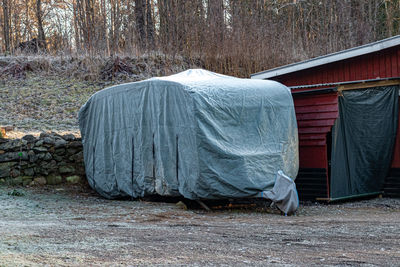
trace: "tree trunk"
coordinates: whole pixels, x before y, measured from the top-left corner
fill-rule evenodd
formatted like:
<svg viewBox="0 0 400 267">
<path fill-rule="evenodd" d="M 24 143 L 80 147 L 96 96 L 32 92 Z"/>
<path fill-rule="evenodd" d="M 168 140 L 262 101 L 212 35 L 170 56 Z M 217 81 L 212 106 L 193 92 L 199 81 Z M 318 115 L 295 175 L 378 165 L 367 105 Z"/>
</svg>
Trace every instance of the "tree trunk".
<svg viewBox="0 0 400 267">
<path fill-rule="evenodd" d="M 225 28 L 224 21 L 224 9 L 223 0 L 208 0 L 207 19 L 209 28 L 215 39 L 215 45 L 218 46 L 222 45 L 222 44 L 224 37 L 224 32 Z"/>
<path fill-rule="evenodd" d="M 79 21 L 78 14 L 78 9 L 77 4 L 74 0 L 73 2 L 73 21 L 75 37 L 75 42 L 76 50 L 79 51 L 82 49 L 81 46 L 81 38 L 80 31 L 78 25 L 79 24 L 78 19 Z"/>
<path fill-rule="evenodd" d="M 38 48 L 42 50 L 46 51 L 46 39 L 43 27 L 43 15 L 41 7 L 41 0 L 37 0 L 36 3 L 36 15 L 38 26 Z"/>
<path fill-rule="evenodd" d="M 145 19 L 144 12 L 146 7 L 146 3 L 145 0 L 135 0 L 135 19 L 136 23 L 137 39 L 139 47 L 143 50 L 147 47 L 145 42 L 146 38 L 145 25 Z"/>
<path fill-rule="evenodd" d="M 4 38 L 5 50 L 6 52 L 10 52 L 10 33 L 9 18 L 10 20 L 9 13 L 9 9 L 8 0 L 3 0 L 3 30 Z"/>
<path fill-rule="evenodd" d="M 148 47 L 150 49 L 154 49 L 154 26 L 152 12 L 152 7 L 151 2 L 150 0 L 146 0 L 146 31 Z"/>
</svg>

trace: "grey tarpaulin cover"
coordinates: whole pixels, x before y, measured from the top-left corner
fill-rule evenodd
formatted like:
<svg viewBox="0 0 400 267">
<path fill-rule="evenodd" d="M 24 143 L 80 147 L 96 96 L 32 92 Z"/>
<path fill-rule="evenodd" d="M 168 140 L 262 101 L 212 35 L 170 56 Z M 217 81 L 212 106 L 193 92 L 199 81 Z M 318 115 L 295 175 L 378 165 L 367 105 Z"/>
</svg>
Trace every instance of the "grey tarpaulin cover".
<svg viewBox="0 0 400 267">
<path fill-rule="evenodd" d="M 330 190 L 331 190 L 331 198 L 336 198 L 347 197 L 371 193 L 377 193 L 381 191 L 391 163 L 397 129 L 398 115 L 398 106 L 399 86 L 375 87 L 374 88 L 343 91 L 343 95 L 339 99 L 339 116 L 333 128 L 332 141 L 332 164 Z"/>
<path fill-rule="evenodd" d="M 263 191 L 268 191 L 273 188 L 279 169 L 294 180 L 298 170 L 298 143 L 297 126 L 292 97 L 289 89 L 280 83 L 263 80 L 240 79 L 203 70 L 189 70 L 175 75 L 115 86 L 103 90 L 93 95 L 81 109 L 79 113 L 79 122 L 84 148 L 84 156 L 86 172 L 89 184 L 102 195 L 108 198 L 128 196 L 137 197 L 154 194 L 173 196 L 181 195 L 190 199 L 239 198 L 256 196 Z"/>
</svg>

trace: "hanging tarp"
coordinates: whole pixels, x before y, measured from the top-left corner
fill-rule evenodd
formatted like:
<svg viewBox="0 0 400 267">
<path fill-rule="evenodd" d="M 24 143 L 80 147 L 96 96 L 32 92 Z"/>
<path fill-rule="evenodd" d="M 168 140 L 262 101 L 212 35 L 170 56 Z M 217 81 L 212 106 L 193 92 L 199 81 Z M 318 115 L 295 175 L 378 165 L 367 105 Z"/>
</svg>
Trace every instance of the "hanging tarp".
<svg viewBox="0 0 400 267">
<path fill-rule="evenodd" d="M 384 181 L 390 167 L 397 129 L 398 115 L 398 106 L 399 86 L 388 86 L 372 88 L 343 91 L 339 99 L 339 116 L 333 128 L 332 139 L 331 175 L 330 184 L 330 195 L 331 199 L 355 196 L 374 193 L 378 193 L 382 190 Z"/>
<path fill-rule="evenodd" d="M 102 195 L 108 198 L 113 198 L 126 196 L 139 197 L 155 194 L 171 196 L 183 196 L 190 199 L 238 198 L 255 196 L 274 187 L 279 170 L 293 179 L 298 173 L 298 140 L 296 119 L 290 89 L 274 81 L 242 79 L 221 75 L 202 70 L 190 70 L 176 75 L 115 86 L 101 91 L 93 95 L 79 112 L 79 123 L 83 142 L 86 173 L 90 185 Z"/>
</svg>

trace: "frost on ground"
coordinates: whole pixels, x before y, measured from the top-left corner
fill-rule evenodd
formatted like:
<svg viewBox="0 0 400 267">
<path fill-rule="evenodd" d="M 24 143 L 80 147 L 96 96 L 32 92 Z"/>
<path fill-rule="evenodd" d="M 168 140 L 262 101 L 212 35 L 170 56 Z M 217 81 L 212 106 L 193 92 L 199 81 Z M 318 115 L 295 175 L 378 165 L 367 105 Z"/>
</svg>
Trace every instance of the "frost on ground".
<svg viewBox="0 0 400 267">
<path fill-rule="evenodd" d="M 173 203 L 158 202 L 105 200 L 89 190 L 75 187 L 18 188 L 19 194 L 14 194 L 14 188 L 0 187 L 0 266 L 28 266 L 45 265 L 56 266 L 175 265 L 192 265 L 196 266 L 219 265 L 274 265 L 278 266 L 307 265 L 333 265 L 382 266 L 397 265 L 400 261 L 400 200 L 379 198 L 348 203 L 326 205 L 318 204 L 302 205 L 296 216 L 285 217 L 272 212 L 253 209 L 206 212 L 199 210 L 185 210 Z"/>
</svg>

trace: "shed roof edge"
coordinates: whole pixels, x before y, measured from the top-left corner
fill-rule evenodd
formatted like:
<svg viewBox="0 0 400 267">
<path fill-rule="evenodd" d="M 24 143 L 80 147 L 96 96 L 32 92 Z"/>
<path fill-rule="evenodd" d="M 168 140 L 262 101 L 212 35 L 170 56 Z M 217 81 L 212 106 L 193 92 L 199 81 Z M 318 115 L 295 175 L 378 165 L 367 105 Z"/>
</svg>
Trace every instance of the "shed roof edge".
<svg viewBox="0 0 400 267">
<path fill-rule="evenodd" d="M 389 48 L 400 45 L 400 35 L 395 36 L 375 42 L 356 47 L 325 55 L 303 61 L 290 64 L 264 71 L 252 74 L 250 76 L 251 79 L 266 79 L 298 71 L 331 63 L 375 52 L 380 51 L 384 49 Z"/>
</svg>

